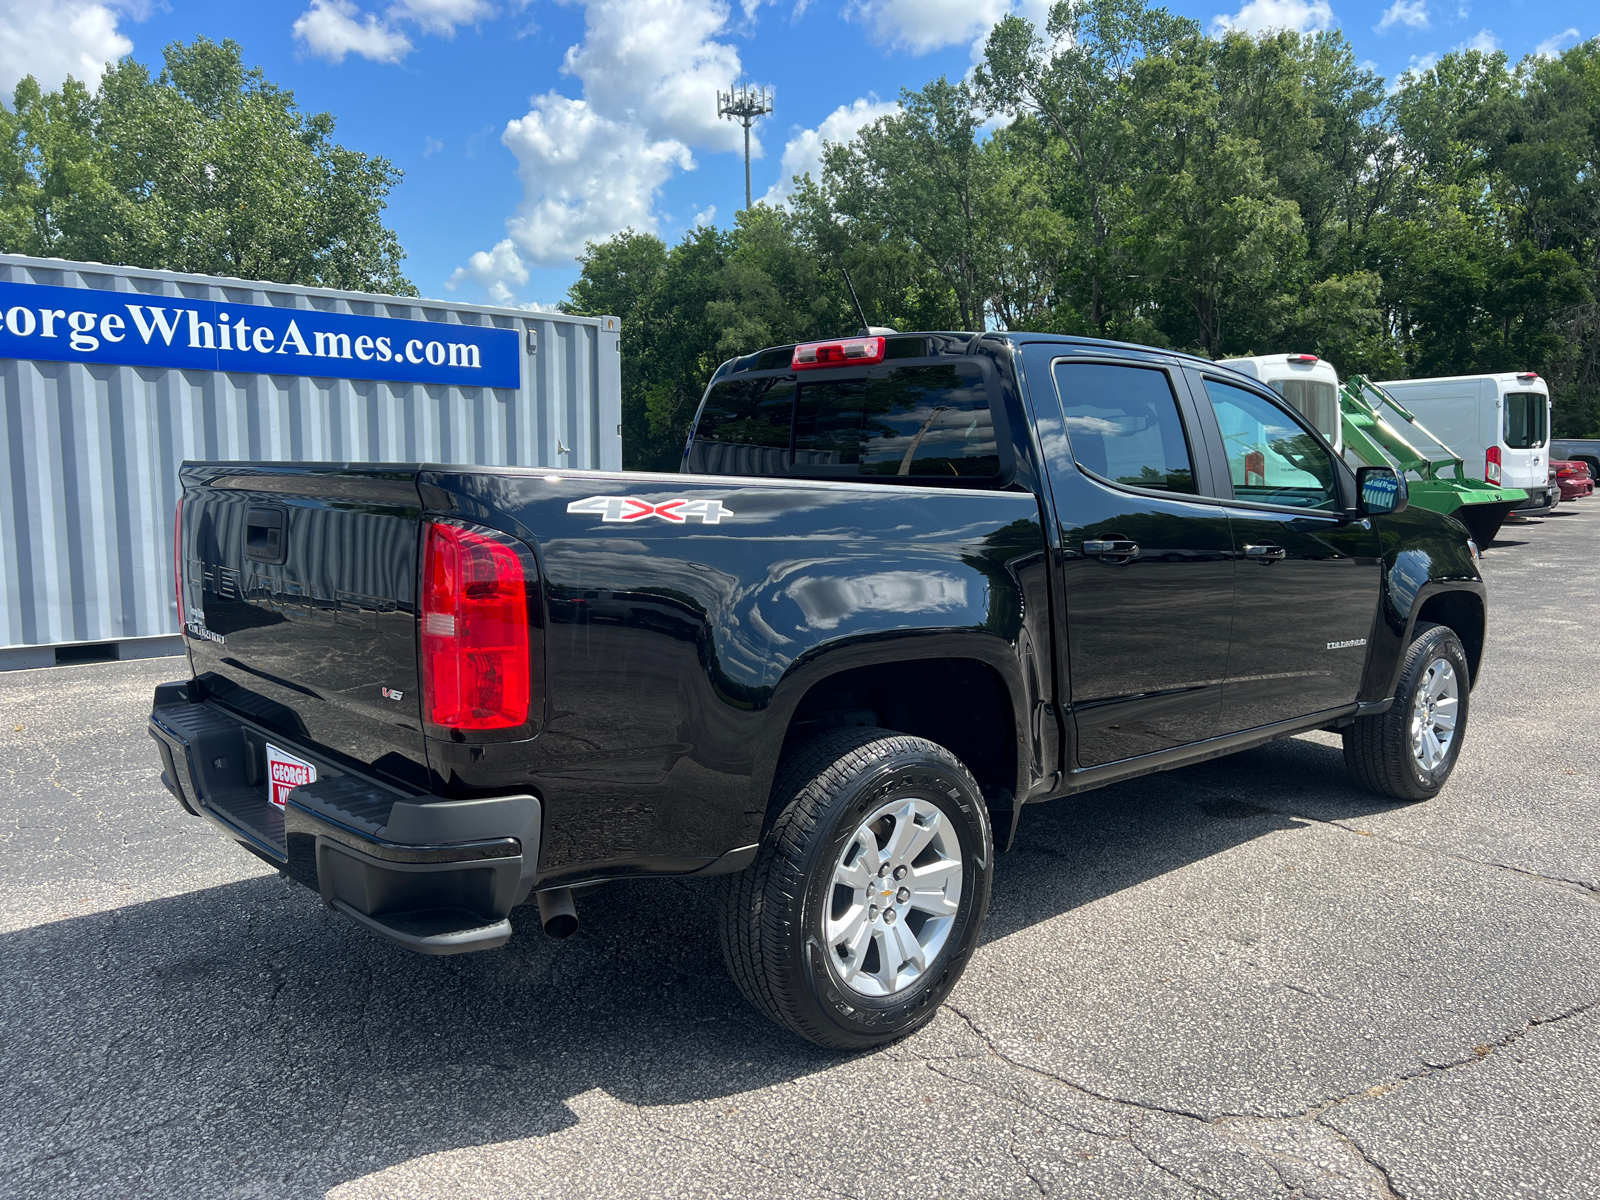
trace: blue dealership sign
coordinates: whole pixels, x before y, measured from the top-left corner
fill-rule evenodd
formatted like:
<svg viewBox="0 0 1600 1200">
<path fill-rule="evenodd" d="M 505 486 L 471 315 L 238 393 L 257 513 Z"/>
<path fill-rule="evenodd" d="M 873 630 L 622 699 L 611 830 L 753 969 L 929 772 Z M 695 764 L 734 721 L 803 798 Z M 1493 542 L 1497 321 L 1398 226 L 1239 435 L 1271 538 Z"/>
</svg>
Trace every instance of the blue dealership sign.
<svg viewBox="0 0 1600 1200">
<path fill-rule="evenodd" d="M 309 310 L 0 281 L 0 358 L 392 381 L 457 386 L 519 388 L 521 383 L 521 351 L 518 331 L 492 327 L 341 314 Z"/>
</svg>

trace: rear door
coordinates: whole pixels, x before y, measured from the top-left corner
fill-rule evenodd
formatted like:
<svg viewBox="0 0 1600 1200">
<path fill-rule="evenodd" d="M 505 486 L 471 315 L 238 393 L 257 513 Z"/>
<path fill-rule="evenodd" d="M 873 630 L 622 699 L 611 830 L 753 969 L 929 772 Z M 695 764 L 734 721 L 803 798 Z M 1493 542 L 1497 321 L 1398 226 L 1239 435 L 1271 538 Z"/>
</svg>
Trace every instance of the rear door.
<svg viewBox="0 0 1600 1200">
<path fill-rule="evenodd" d="M 1504 481 L 1508 486 L 1544 490 L 1548 483 L 1549 397 L 1543 393 L 1529 388 L 1506 390 L 1500 401 L 1500 436 L 1504 461 Z"/>
<path fill-rule="evenodd" d="M 1196 393 L 1215 421 L 1207 436 L 1220 438 L 1222 454 L 1212 456 L 1228 470 L 1219 483 L 1231 493 L 1227 510 L 1236 565 L 1231 642 L 1218 732 L 1237 732 L 1347 705 L 1356 700 L 1380 592 L 1380 543 L 1372 523 L 1345 511 L 1343 475 L 1332 453 L 1281 403 L 1219 379 L 1198 376 Z"/>
<path fill-rule="evenodd" d="M 425 788 L 428 778 L 420 717 L 416 609 L 421 506 L 413 469 L 231 466 L 185 467 L 183 504 L 184 618 L 193 665 L 209 696 L 283 737 L 285 748 L 354 761 L 409 787 Z"/>
<path fill-rule="evenodd" d="M 1171 368 L 1161 361 L 1093 360 L 1042 344 L 1026 349 L 1036 420 L 1060 526 L 1071 704 L 1078 767 L 1089 767 L 1203 740 L 1216 732 L 1228 652 L 1234 567 L 1227 516 L 1222 503 L 1199 495 L 1191 415 Z"/>
</svg>

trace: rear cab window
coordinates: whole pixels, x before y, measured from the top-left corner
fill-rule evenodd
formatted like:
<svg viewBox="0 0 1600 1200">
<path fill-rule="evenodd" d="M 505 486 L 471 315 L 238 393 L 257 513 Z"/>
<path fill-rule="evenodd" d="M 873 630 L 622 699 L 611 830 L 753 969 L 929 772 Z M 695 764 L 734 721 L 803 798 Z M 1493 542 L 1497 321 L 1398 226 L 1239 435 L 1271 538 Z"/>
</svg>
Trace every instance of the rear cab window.
<svg viewBox="0 0 1600 1200">
<path fill-rule="evenodd" d="M 709 389 L 686 451 L 686 472 L 749 475 L 791 475 L 818 478 L 899 478 L 919 482 L 995 479 L 1001 473 L 1001 458 L 991 403 L 991 368 L 975 357 L 937 361 L 896 359 L 894 341 L 887 361 L 856 372 L 828 371 L 825 378 L 812 378 L 810 373 L 720 380 Z M 900 339 L 920 350 L 922 339 Z"/>
</svg>

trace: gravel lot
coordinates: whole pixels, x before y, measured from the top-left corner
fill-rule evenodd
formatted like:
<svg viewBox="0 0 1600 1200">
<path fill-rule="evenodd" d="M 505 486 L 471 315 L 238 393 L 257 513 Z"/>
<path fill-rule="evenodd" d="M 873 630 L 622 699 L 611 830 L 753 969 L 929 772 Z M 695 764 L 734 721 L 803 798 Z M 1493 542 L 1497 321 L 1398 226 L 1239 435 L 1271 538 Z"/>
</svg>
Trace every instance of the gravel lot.
<svg viewBox="0 0 1600 1200">
<path fill-rule="evenodd" d="M 1377 800 L 1347 783 L 1336 739 L 1320 733 L 1026 812 L 1015 851 L 999 858 L 987 938 L 951 1002 L 925 1031 L 885 1051 L 848 1058 L 797 1044 L 748 1010 L 725 975 L 715 943 L 709 882 L 617 884 L 580 901 L 585 928 L 568 943 L 545 940 L 530 914 L 506 950 L 455 958 L 421 958 L 377 941 L 181 811 L 161 787 L 144 724 L 152 685 L 183 673 L 178 659 L 0 674 L 0 1195 L 36 1197 L 720 1196 L 983 1197 L 1590 1197 L 1600 1176 L 1600 637 L 1600 500 L 1506 531 L 1487 555 L 1492 632 L 1461 764 L 1441 798 L 1414 808 Z"/>
</svg>

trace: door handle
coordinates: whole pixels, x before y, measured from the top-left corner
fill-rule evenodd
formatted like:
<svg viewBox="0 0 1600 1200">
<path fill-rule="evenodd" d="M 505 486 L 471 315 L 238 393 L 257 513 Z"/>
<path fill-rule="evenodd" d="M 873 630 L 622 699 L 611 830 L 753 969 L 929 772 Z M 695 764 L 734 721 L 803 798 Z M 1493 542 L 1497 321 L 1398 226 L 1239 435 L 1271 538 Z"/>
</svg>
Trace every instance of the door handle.
<svg viewBox="0 0 1600 1200">
<path fill-rule="evenodd" d="M 1281 560 L 1287 558 L 1287 551 L 1283 548 L 1270 543 L 1262 544 L 1246 544 L 1243 548 L 1244 557 L 1255 559 L 1265 563 Z"/>
<path fill-rule="evenodd" d="M 1087 539 L 1083 543 L 1083 552 L 1087 555 L 1122 558 L 1137 556 L 1140 551 L 1138 544 L 1129 539 Z"/>
<path fill-rule="evenodd" d="M 247 510 L 245 548 L 247 559 L 268 564 L 283 564 L 286 560 L 286 510 L 275 506 L 257 506 Z"/>
</svg>

